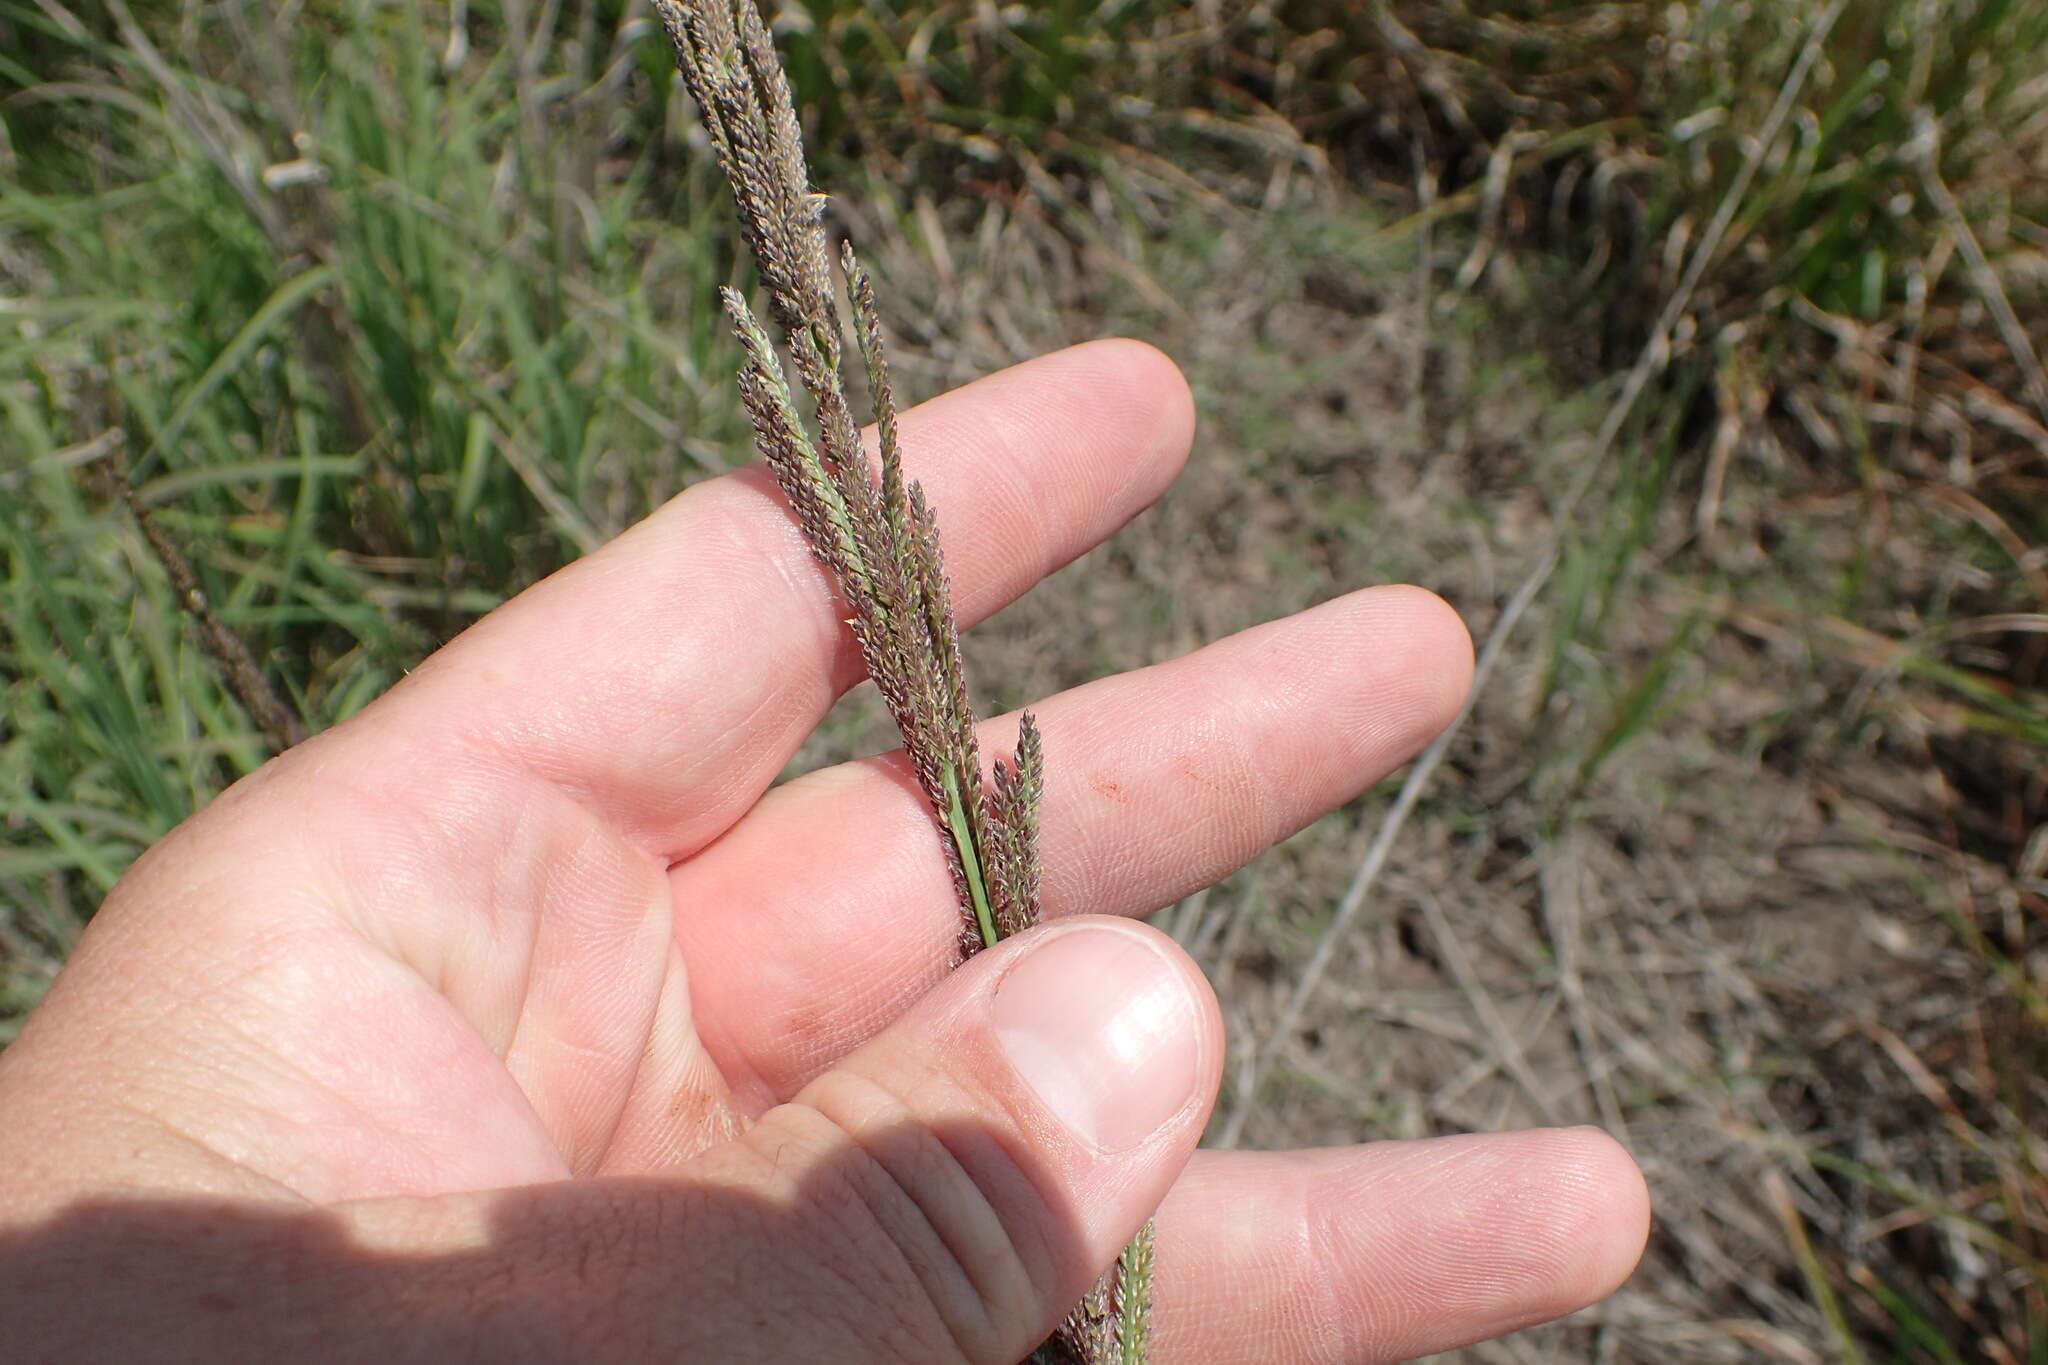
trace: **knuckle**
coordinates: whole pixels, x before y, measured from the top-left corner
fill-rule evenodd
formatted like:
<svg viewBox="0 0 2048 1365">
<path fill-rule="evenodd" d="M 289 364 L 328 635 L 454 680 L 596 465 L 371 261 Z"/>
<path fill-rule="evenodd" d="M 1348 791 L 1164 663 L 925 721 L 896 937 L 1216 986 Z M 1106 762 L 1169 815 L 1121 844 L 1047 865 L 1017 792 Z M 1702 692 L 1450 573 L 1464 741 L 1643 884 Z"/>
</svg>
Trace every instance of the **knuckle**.
<svg viewBox="0 0 2048 1365">
<path fill-rule="evenodd" d="M 823 1157 L 807 1172 L 808 1200 L 827 1236 L 813 1252 L 847 1278 L 864 1313 L 875 1312 L 878 1282 L 897 1306 L 895 1327 L 940 1352 L 933 1359 L 1002 1360 L 1017 1355 L 1017 1334 L 1034 1326 L 1044 1302 L 1046 1276 L 1032 1271 L 1050 1262 L 1021 1248 L 983 1182 L 1018 1178 L 991 1135 L 965 1122 L 951 1129 L 921 1121 L 905 1099 L 877 1081 L 843 1072 L 831 1074 L 810 1088 L 787 1120 L 808 1128 Z"/>
</svg>

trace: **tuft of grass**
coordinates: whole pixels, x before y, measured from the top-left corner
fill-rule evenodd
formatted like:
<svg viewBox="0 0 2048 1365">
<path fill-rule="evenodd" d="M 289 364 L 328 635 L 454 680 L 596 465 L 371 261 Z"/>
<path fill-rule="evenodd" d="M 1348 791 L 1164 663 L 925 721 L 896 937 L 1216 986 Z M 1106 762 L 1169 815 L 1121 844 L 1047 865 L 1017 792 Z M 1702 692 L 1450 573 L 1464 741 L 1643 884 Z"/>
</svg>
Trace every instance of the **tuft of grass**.
<svg viewBox="0 0 2048 1365">
<path fill-rule="evenodd" d="M 737 354 L 715 319 L 684 304 L 730 277 L 733 257 L 705 221 L 704 172 L 667 136 L 617 142 L 641 109 L 630 65 L 646 24 L 623 15 L 559 33 L 487 2 L 468 7 L 477 41 L 454 41 L 417 6 L 192 7 L 181 22 L 115 1 L 81 19 L 58 7 L 0 3 L 0 147 L 0 529 L 6 554 L 0 668 L 8 724 L 0 739 L 0 869 L 18 931 L 37 943 L 60 944 L 136 852 L 274 749 L 207 658 L 208 625 L 180 607 L 196 594 L 260 664 L 258 682 L 318 729 L 364 705 L 437 643 L 535 577 L 614 533 L 704 470 L 726 466 L 744 429 L 704 382 Z M 96 471 L 116 471 L 146 523 L 183 550 L 192 581 L 175 582 Z"/>
</svg>

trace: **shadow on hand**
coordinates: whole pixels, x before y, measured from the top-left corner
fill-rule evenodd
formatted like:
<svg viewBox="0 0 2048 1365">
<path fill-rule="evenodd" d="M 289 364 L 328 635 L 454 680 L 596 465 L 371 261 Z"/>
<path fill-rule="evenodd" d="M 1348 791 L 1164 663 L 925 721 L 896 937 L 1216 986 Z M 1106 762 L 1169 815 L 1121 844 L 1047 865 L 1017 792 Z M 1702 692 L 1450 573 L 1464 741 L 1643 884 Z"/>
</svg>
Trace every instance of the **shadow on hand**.
<svg viewBox="0 0 2048 1365">
<path fill-rule="evenodd" d="M 1068 1304 L 1093 1272 L 1075 1211 L 1056 1207 L 1015 1249 L 1031 1280 L 1026 1295 L 965 1270 L 900 1173 L 904 1162 L 954 1161 L 1001 1207 L 1052 1198 L 1061 1184 L 983 1128 L 904 1125 L 763 1192 L 656 1177 L 584 1179 L 490 1192 L 319 1207 L 192 1196 L 108 1195 L 81 1200 L 38 1222 L 0 1231 L 0 1357 L 9 1362 L 351 1361 L 404 1362 L 951 1361 L 988 1358 L 1009 1365 L 1056 1325 L 1059 1312 L 1016 1323 L 1019 1302 Z"/>
</svg>

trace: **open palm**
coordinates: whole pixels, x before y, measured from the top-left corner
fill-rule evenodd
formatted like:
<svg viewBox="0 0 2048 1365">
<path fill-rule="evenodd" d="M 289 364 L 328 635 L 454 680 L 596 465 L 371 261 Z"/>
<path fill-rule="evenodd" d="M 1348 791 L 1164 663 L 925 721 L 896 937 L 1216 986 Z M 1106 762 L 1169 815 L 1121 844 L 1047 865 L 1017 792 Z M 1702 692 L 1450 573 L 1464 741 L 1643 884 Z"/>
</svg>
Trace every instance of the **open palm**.
<svg viewBox="0 0 2048 1365">
<path fill-rule="evenodd" d="M 1415 589 L 1373 589 L 1040 705 L 1049 771 L 1043 928 L 954 969 L 962 924 L 921 796 L 894 756 L 848 764 L 770 789 L 787 760 L 861 668 L 837 604 L 765 474 L 755 469 L 697 486 L 620 539 L 494 612 L 368 710 L 241 782 L 136 864 L 0 1071 L 0 1313 L 63 1359 L 118 1355 L 124 1330 L 233 1359 L 313 1344 L 324 1358 L 655 1359 L 1017 1359 L 1159 1205 L 1157 1361 L 1394 1360 L 1571 1310 L 1609 1290 L 1635 1261 L 1646 1221 L 1640 1177 L 1612 1142 L 1587 1131 L 1531 1133 L 1286 1154 L 1195 1153 L 1221 1064 L 1221 1024 L 1190 963 L 1148 930 L 1072 916 L 1143 914 L 1221 877 L 1401 763 L 1453 714 L 1469 678 L 1469 646 L 1455 615 Z M 1177 372 L 1147 347 L 1097 342 L 997 375 L 905 415 L 904 446 L 943 520 L 962 624 L 972 624 L 1108 534 L 1158 496 L 1187 453 L 1191 409 Z M 990 1002 L 1017 963 L 1055 955 L 1070 1001 L 1044 1029 L 1150 1031 L 1150 1052 L 1060 1080 L 1007 1051 Z M 52 1254 L 141 1267 L 113 1291 L 88 1273 L 50 1308 Z M 1007 749 L 1014 722 L 994 720 L 985 752 Z"/>
</svg>

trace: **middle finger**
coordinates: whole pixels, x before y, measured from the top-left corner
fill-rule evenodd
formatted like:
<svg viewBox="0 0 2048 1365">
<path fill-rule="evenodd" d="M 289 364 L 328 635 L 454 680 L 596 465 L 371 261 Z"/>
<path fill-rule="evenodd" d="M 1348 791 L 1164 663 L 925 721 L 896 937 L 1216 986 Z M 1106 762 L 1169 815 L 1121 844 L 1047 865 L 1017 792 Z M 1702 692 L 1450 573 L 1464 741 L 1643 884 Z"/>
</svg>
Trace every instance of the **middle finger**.
<svg viewBox="0 0 2048 1365">
<path fill-rule="evenodd" d="M 1435 596 L 1413 588 L 1368 589 L 1239 634 L 1184 658 L 1070 690 L 1035 708 L 1045 737 L 1047 780 L 1041 835 L 1044 862 L 1043 913 L 1146 913 L 1219 879 L 1384 776 L 1441 730 L 1464 699 L 1471 668 L 1470 641 L 1459 618 Z M 762 1108 L 779 1101 L 894 1018 L 955 964 L 962 925 L 934 826 L 899 752 L 816 772 L 772 792 L 712 847 L 670 871 L 678 939 L 690 971 L 699 1034 L 743 1105 Z M 1001 751 L 1015 736 L 1014 716 L 984 726 L 984 750 Z"/>
</svg>

